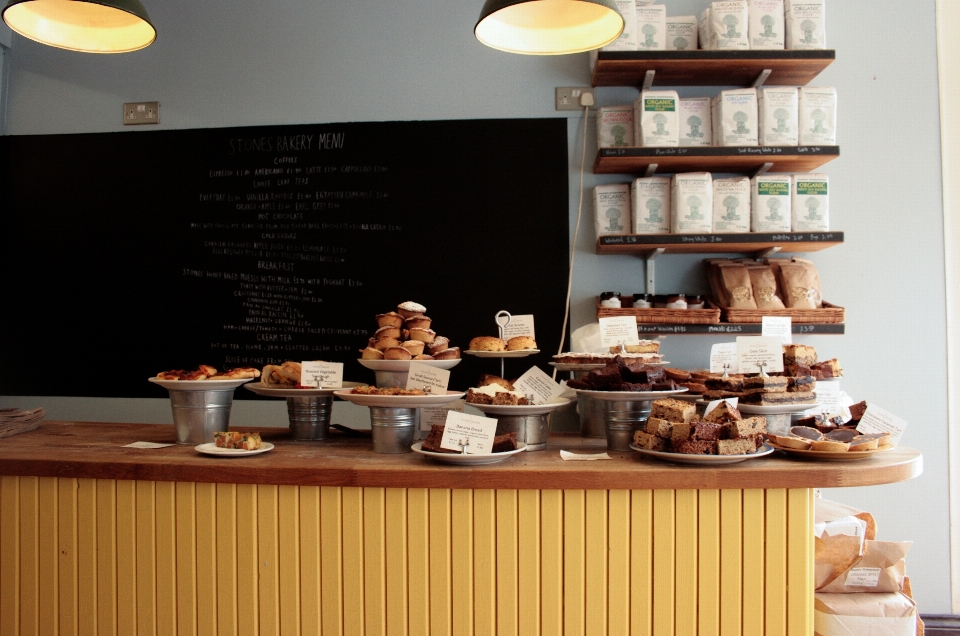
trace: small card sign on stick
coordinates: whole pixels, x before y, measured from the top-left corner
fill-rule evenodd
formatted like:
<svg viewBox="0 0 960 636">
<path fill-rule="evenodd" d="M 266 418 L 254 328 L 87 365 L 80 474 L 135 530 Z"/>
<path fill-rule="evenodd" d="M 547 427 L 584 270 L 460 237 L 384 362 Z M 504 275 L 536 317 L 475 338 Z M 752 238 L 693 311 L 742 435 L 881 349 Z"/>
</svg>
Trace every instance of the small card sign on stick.
<svg viewBox="0 0 960 636">
<path fill-rule="evenodd" d="M 419 409 L 420 417 L 420 431 L 430 431 L 433 425 L 444 425 L 446 421 L 448 411 L 456 411 L 462 413 L 465 411 L 465 401 L 461 399 L 435 407 L 422 407 Z"/>
<path fill-rule="evenodd" d="M 442 395 L 446 394 L 450 376 L 450 371 L 430 366 L 418 361 L 413 361 L 410 363 L 407 383 L 405 388 L 409 390 L 417 389 L 424 390 L 429 393 Z"/>
<path fill-rule="evenodd" d="M 533 396 L 533 404 L 539 405 L 557 401 L 561 394 L 566 390 L 564 386 L 557 383 L 547 374 L 534 365 L 514 383 L 515 388 L 528 397 Z"/>
<path fill-rule="evenodd" d="M 338 363 L 319 361 L 303 361 L 301 364 L 301 377 L 300 382 L 301 386 L 316 388 L 322 388 L 341 387 L 343 384 L 343 363 Z"/>
<path fill-rule="evenodd" d="M 603 317 L 599 319 L 601 346 L 606 348 L 616 346 L 620 344 L 629 345 L 639 343 L 639 335 L 635 316 L 619 316 L 617 317 Z"/>
<path fill-rule="evenodd" d="M 792 344 L 792 319 L 788 316 L 784 317 L 766 316 L 762 316 L 762 322 L 761 335 L 765 337 L 778 337 L 783 345 Z"/>
<path fill-rule="evenodd" d="M 868 406 L 861 419 L 856 429 L 862 433 L 889 433 L 891 437 L 891 444 L 898 445 L 901 437 L 907 425 L 906 421 L 883 409 L 868 402 Z"/>
<path fill-rule="evenodd" d="M 721 343 L 715 344 L 711 347 L 710 368 L 710 373 L 722 373 L 725 371 L 731 374 L 739 373 L 739 369 L 737 359 L 737 342 L 730 343 Z"/>
<path fill-rule="evenodd" d="M 528 336 L 535 339 L 534 320 L 534 315 L 512 315 L 510 321 L 503 328 L 503 340 L 508 340 L 511 338 L 521 336 Z"/>
<path fill-rule="evenodd" d="M 779 338 L 760 337 L 738 337 L 736 341 L 737 345 L 738 367 L 740 373 L 760 373 L 762 365 L 763 372 L 783 372 L 783 361 L 782 346 Z"/>
<path fill-rule="evenodd" d="M 479 416 L 471 415 L 454 411 L 448 411 L 443 436 L 441 442 L 441 447 L 449 450 L 462 451 L 467 454 L 476 455 L 491 454 L 498 420 Z"/>
</svg>

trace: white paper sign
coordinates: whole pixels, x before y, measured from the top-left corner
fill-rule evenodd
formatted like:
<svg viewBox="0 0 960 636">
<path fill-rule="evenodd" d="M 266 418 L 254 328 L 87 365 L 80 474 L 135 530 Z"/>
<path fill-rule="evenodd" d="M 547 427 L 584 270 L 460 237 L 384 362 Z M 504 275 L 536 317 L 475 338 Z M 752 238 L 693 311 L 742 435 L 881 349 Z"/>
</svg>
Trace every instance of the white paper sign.
<svg viewBox="0 0 960 636">
<path fill-rule="evenodd" d="M 770 337 L 737 337 L 737 352 L 739 373 L 760 373 L 760 363 L 766 373 L 783 371 L 783 360 L 782 347 L 779 338 L 771 338 Z"/>
<path fill-rule="evenodd" d="M 565 390 L 565 386 L 559 384 L 535 365 L 522 375 L 514 384 L 515 388 L 528 397 L 533 396 L 533 404 L 538 405 L 557 401 L 560 396 Z"/>
<path fill-rule="evenodd" d="M 466 454 L 476 455 L 491 454 L 493 441 L 496 433 L 497 419 L 471 415 L 454 411 L 448 411 L 440 447 L 452 450 L 461 451 L 466 450 Z"/>
<path fill-rule="evenodd" d="M 341 387 L 343 383 L 343 363 L 336 363 L 320 361 L 301 361 L 301 377 L 300 382 L 301 386 L 316 388 Z"/>
<path fill-rule="evenodd" d="M 726 369 L 727 373 L 734 374 L 739 373 L 739 368 L 737 358 L 737 342 L 715 344 L 711 347 L 710 368 L 710 373 L 724 373 L 724 365 L 730 365 Z"/>
<path fill-rule="evenodd" d="M 534 315 L 512 315 L 509 323 L 503 327 L 503 335 L 502 339 L 506 341 L 513 337 L 522 336 L 528 336 L 535 339 L 534 320 Z"/>
<path fill-rule="evenodd" d="M 814 389 L 819 407 L 820 412 L 825 412 L 831 415 L 841 414 L 843 406 L 841 400 L 840 383 L 836 381 L 818 381 Z"/>
<path fill-rule="evenodd" d="M 788 317 L 762 316 L 762 331 L 761 333 L 763 337 L 778 337 L 783 345 L 792 344 L 792 319 Z"/>
<path fill-rule="evenodd" d="M 409 368 L 408 379 L 405 388 L 409 390 L 416 389 L 424 390 L 432 394 L 446 394 L 450 376 L 450 371 L 430 366 L 418 361 L 411 361 Z"/>
<path fill-rule="evenodd" d="M 737 397 L 716 400 L 709 402 L 704 412 L 704 418 L 713 410 L 718 407 L 720 403 L 726 401 L 732 408 L 736 409 L 737 407 L 739 398 Z"/>
<path fill-rule="evenodd" d="M 607 460 L 614 459 L 606 453 L 584 454 L 573 453 L 562 449 L 560 452 L 561 459 L 568 461 L 586 461 Z"/>
<path fill-rule="evenodd" d="M 881 572 L 881 568 L 877 568 L 857 567 L 850 570 L 844 584 L 850 586 L 877 587 Z"/>
<path fill-rule="evenodd" d="M 465 409 L 465 400 L 458 400 L 440 406 L 432 407 L 422 407 L 419 409 L 420 419 L 420 429 L 423 431 L 430 431 L 433 425 L 444 425 L 446 421 L 448 411 L 454 411 L 463 413 Z"/>
<path fill-rule="evenodd" d="M 158 449 L 163 448 L 175 445 L 171 443 L 158 443 L 142 441 L 137 441 L 123 446 L 125 447 L 145 449 Z"/>
<path fill-rule="evenodd" d="M 907 425 L 906 421 L 896 416 L 873 404 L 868 403 L 867 409 L 864 413 L 856 429 L 862 433 L 889 433 L 891 436 L 891 444 L 898 445 L 903 432 Z"/>
<path fill-rule="evenodd" d="M 622 343 L 626 345 L 639 343 L 638 327 L 635 316 L 619 316 L 617 317 L 604 317 L 599 319 L 601 346 L 605 348 L 616 346 Z"/>
</svg>

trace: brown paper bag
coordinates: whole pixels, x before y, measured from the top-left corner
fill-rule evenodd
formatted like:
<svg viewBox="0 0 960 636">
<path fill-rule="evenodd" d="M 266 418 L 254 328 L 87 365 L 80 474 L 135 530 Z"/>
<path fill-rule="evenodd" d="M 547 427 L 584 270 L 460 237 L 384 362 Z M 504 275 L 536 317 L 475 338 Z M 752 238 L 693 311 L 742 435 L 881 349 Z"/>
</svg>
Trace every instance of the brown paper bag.
<svg viewBox="0 0 960 636">
<path fill-rule="evenodd" d="M 746 267 L 737 263 L 728 263 L 719 265 L 719 280 L 724 298 L 720 301 L 727 307 L 734 309 L 758 309 L 754 297 L 750 276 Z"/>
<path fill-rule="evenodd" d="M 895 542 L 865 541 L 862 556 L 825 585 L 816 588 L 819 592 L 841 594 L 864 593 L 898 593 L 903 591 L 905 572 L 905 557 L 913 542 Z"/>
<path fill-rule="evenodd" d="M 755 264 L 746 266 L 751 280 L 754 299 L 759 309 L 784 309 L 785 305 L 781 299 L 777 294 L 777 279 L 769 265 Z"/>
<path fill-rule="evenodd" d="M 814 636 L 849 636 L 853 634 L 869 634 L 873 636 L 917 636 L 921 633 L 915 604 L 912 599 L 901 593 L 879 593 L 831 594 L 816 592 L 814 596 Z"/>
<path fill-rule="evenodd" d="M 826 499 L 819 498 L 815 500 L 815 523 L 824 523 L 844 517 L 851 516 L 861 519 L 866 523 L 866 530 L 864 538 L 871 541 L 876 539 L 877 528 L 875 520 L 872 514 L 841 503 Z"/>
</svg>

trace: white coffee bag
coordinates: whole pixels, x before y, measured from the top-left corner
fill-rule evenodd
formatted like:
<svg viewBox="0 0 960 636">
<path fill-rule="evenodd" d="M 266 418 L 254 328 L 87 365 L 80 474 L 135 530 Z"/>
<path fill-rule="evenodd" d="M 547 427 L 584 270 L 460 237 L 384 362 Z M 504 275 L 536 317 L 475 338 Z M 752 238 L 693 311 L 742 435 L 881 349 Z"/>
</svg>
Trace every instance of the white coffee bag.
<svg viewBox="0 0 960 636">
<path fill-rule="evenodd" d="M 748 0 L 749 29 L 748 27 L 750 48 L 754 50 L 781 50 L 785 48 L 785 29 L 783 0 Z"/>
<path fill-rule="evenodd" d="M 597 112 L 597 130 L 598 148 L 604 148 L 634 146 L 633 105 L 622 105 L 599 108 Z"/>
<path fill-rule="evenodd" d="M 712 229 L 712 214 L 713 200 L 712 175 L 706 171 L 702 173 L 685 173 L 675 174 L 672 179 L 671 190 L 671 229 L 673 233 L 710 233 Z"/>
<path fill-rule="evenodd" d="M 748 32 L 748 9 L 746 0 L 722 0 L 712 2 L 710 6 L 710 15 L 711 35 L 715 41 L 715 48 L 719 50 L 745 50 L 750 48 Z"/>
<path fill-rule="evenodd" d="M 797 146 L 799 142 L 798 124 L 799 120 L 799 92 L 797 88 L 781 86 L 757 87 L 759 122 L 759 145 L 764 146 Z"/>
<path fill-rule="evenodd" d="M 750 231 L 751 211 L 751 183 L 748 177 L 713 179 L 713 215 L 712 224 L 714 233 L 745 233 Z"/>
<path fill-rule="evenodd" d="M 696 50 L 698 47 L 698 21 L 696 16 L 680 16 L 672 17 L 668 16 L 666 19 L 666 44 L 667 50 Z"/>
<path fill-rule="evenodd" d="M 792 179 L 790 175 L 762 175 L 751 179 L 752 196 L 751 207 L 752 212 L 751 227 L 753 232 L 790 232 L 792 227 L 791 210 L 791 201 Z"/>
<path fill-rule="evenodd" d="M 718 145 L 727 147 L 738 146 L 755 146 L 759 145 L 758 122 L 758 106 L 756 89 L 734 89 L 721 91 L 715 99 L 713 107 L 717 109 L 715 115 L 715 122 L 719 124 Z"/>
<path fill-rule="evenodd" d="M 785 0 L 785 21 L 786 49 L 826 49 L 825 24 L 825 0 Z"/>
<path fill-rule="evenodd" d="M 631 229 L 630 184 L 609 184 L 595 186 L 594 191 L 594 205 L 597 236 L 629 234 Z"/>
<path fill-rule="evenodd" d="M 665 234 L 670 232 L 671 228 L 670 216 L 671 212 L 671 177 L 654 177 L 635 178 L 632 185 L 632 234 Z"/>
<path fill-rule="evenodd" d="M 679 146 L 684 147 L 699 147 L 712 145 L 712 122 L 711 99 L 707 97 L 699 97 L 695 98 L 680 98 L 678 112 L 679 116 L 680 138 Z"/>
<path fill-rule="evenodd" d="M 818 231 L 829 231 L 829 177 L 825 174 L 798 174 L 793 177 L 792 226 L 793 232 Z"/>
<path fill-rule="evenodd" d="M 640 96 L 634 103 L 635 142 L 639 142 L 638 146 L 649 147 L 674 147 L 679 146 L 679 124 L 678 109 L 679 97 L 676 91 L 642 91 Z M 640 125 L 640 136 L 636 135 L 637 121 Z"/>
<path fill-rule="evenodd" d="M 633 51 L 637 50 L 637 33 L 636 4 L 635 0 L 615 0 L 615 5 L 617 10 L 624 19 L 624 28 L 618 39 L 604 47 L 600 50 L 607 51 Z"/>
<path fill-rule="evenodd" d="M 712 50 L 716 48 L 716 44 L 711 27 L 710 14 L 710 8 L 708 7 L 702 11 L 698 24 L 698 39 L 700 48 L 704 50 Z"/>
<path fill-rule="evenodd" d="M 662 5 L 649 5 L 645 6 L 636 6 L 636 16 L 637 50 L 645 51 L 666 50 L 666 7 Z"/>
<path fill-rule="evenodd" d="M 822 88 L 810 87 L 802 87 L 799 92 L 799 144 L 804 146 L 813 145 L 836 145 L 837 97 L 836 89 L 831 87 Z"/>
</svg>

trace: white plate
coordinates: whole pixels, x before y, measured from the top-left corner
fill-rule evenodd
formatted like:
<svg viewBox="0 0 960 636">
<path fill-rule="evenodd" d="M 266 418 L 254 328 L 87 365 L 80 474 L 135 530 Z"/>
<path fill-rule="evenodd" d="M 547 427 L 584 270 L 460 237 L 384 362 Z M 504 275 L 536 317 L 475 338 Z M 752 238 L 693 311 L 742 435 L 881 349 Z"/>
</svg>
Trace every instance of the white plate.
<svg viewBox="0 0 960 636">
<path fill-rule="evenodd" d="M 524 451 L 527 446 L 522 442 L 517 442 L 518 447 L 516 450 L 484 455 L 470 455 L 447 453 L 438 453 L 422 450 L 422 442 L 417 442 L 410 447 L 414 452 L 431 458 L 444 463 L 459 465 L 483 465 L 497 463 L 511 456 Z"/>
<path fill-rule="evenodd" d="M 674 396 L 677 399 L 694 402 L 702 402 L 702 394 L 697 394 L 685 393 L 687 394 L 682 394 Z"/>
<path fill-rule="evenodd" d="M 502 351 L 487 351 L 465 350 L 462 353 L 482 358 L 520 358 L 540 353 L 540 349 L 528 349 L 526 350 Z"/>
<path fill-rule="evenodd" d="M 771 446 L 766 444 L 754 453 L 742 455 L 697 455 L 657 451 L 642 449 L 631 444 L 630 448 L 644 455 L 648 455 L 657 459 L 671 462 L 685 464 L 708 465 L 712 466 L 736 463 L 769 455 L 776 450 Z"/>
<path fill-rule="evenodd" d="M 285 398 L 292 397 L 323 397 L 332 396 L 335 391 L 340 389 L 366 385 L 362 383 L 352 382 L 344 382 L 341 387 L 300 389 L 285 387 L 268 387 L 259 382 L 245 385 L 245 388 L 258 395 L 269 397 Z"/>
<path fill-rule="evenodd" d="M 215 443 L 206 443 L 195 446 L 195 450 L 203 454 L 222 457 L 241 457 L 261 454 L 269 451 L 273 449 L 274 445 L 268 442 L 262 442 L 260 448 L 254 450 L 232 449 L 217 447 Z"/>
<path fill-rule="evenodd" d="M 476 408 L 486 414 L 512 416 L 526 416 L 543 415 L 570 404 L 570 400 L 564 398 L 562 402 L 553 403 L 538 405 L 503 405 L 479 404 L 467 402 L 466 405 Z"/>
<path fill-rule="evenodd" d="M 641 392 L 619 391 L 608 391 L 586 390 L 575 389 L 578 395 L 582 395 L 599 400 L 620 402 L 624 401 L 651 400 L 676 395 L 681 393 L 688 392 L 688 388 L 682 388 L 673 390 Z"/>
<path fill-rule="evenodd" d="M 447 369 L 451 368 L 459 363 L 461 358 L 446 360 L 383 360 L 359 359 L 358 362 L 365 367 L 375 371 L 398 371 L 407 372 L 411 362 L 420 362 L 424 364 L 442 369 Z"/>
<path fill-rule="evenodd" d="M 817 407 L 818 403 L 773 405 L 765 406 L 738 403 L 738 410 L 742 413 L 754 415 L 764 415 L 787 414 L 800 413 Z"/>
<path fill-rule="evenodd" d="M 439 406 L 465 397 L 465 392 L 447 391 L 446 395 L 378 395 L 356 394 L 346 389 L 334 391 L 334 395 L 340 398 L 362 406 L 393 408 L 415 408 L 427 406 Z"/>
<path fill-rule="evenodd" d="M 774 448 L 790 455 L 807 459 L 822 461 L 849 461 L 866 459 L 874 455 L 884 453 L 894 449 L 893 445 L 884 446 L 872 451 L 856 451 L 836 452 L 793 449 L 783 447 L 771 442 L 766 443 Z"/>
<path fill-rule="evenodd" d="M 194 391 L 209 390 L 225 390 L 234 389 L 252 380 L 252 378 L 240 379 L 218 380 L 193 380 L 189 381 L 181 380 L 162 380 L 156 377 L 152 377 L 147 380 L 170 390 Z"/>
</svg>

